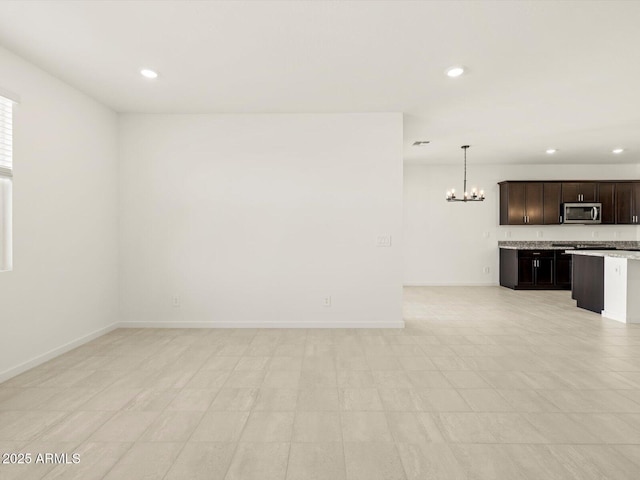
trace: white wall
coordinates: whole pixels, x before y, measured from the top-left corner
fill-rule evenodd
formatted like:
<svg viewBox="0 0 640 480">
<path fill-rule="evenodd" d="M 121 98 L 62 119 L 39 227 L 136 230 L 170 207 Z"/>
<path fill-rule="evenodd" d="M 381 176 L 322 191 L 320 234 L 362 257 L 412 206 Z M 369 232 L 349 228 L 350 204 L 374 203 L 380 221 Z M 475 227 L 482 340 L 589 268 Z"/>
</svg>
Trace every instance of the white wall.
<svg viewBox="0 0 640 480">
<path fill-rule="evenodd" d="M 117 321 L 117 116 L 111 111 L 41 70 L 0 48 L 0 88 L 20 95 L 21 103 L 15 108 L 14 123 L 13 251 L 13 272 L 0 272 L 0 381 L 69 347 L 69 343 L 105 329 Z"/>
<path fill-rule="evenodd" d="M 236 115 L 129 115 L 121 116 L 120 214 L 121 218 L 121 318 L 132 325 L 225 326 L 401 326 L 402 266 L 401 254 L 402 210 L 402 115 L 396 114 Z M 392 248 L 376 248 L 377 235 L 392 235 Z M 323 306 L 323 297 L 332 296 L 332 307 Z M 172 306 L 174 296 L 181 305 Z"/>
<path fill-rule="evenodd" d="M 468 187 L 484 188 L 488 199 L 481 203 L 449 203 L 445 201 L 445 193 L 452 188 L 462 192 L 463 165 L 447 166 L 404 165 L 404 285 L 459 285 L 498 284 L 498 240 L 638 240 L 638 227 L 618 225 L 614 226 L 499 226 L 499 181 L 507 180 L 618 179 L 640 179 L 640 165 L 477 165 L 469 164 Z M 483 273 L 484 267 L 489 267 L 490 273 Z"/>
</svg>

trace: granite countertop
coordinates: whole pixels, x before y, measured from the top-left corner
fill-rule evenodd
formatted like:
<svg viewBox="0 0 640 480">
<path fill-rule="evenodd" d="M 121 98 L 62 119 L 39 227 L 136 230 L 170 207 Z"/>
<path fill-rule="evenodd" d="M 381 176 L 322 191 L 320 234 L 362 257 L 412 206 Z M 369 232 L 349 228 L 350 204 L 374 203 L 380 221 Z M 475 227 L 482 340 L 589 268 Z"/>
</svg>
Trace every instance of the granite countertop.
<svg viewBox="0 0 640 480">
<path fill-rule="evenodd" d="M 526 242 L 526 245 L 499 245 L 499 248 L 503 249 L 522 250 L 560 250 L 573 249 L 574 247 L 545 245 L 543 246 L 535 244 L 535 242 Z"/>
<path fill-rule="evenodd" d="M 604 257 L 608 257 L 623 258 L 633 260 L 640 260 L 640 251 L 611 250 L 573 250 L 567 252 L 568 254 L 579 255 L 593 256 Z"/>
<path fill-rule="evenodd" d="M 636 241 L 498 241 L 498 247 L 504 249 L 527 250 L 571 250 L 583 248 L 588 248 L 593 249 L 597 247 L 610 248 L 614 248 L 617 250 L 640 249 L 640 242 Z M 598 250 L 589 250 L 592 251 L 600 251 Z"/>
</svg>

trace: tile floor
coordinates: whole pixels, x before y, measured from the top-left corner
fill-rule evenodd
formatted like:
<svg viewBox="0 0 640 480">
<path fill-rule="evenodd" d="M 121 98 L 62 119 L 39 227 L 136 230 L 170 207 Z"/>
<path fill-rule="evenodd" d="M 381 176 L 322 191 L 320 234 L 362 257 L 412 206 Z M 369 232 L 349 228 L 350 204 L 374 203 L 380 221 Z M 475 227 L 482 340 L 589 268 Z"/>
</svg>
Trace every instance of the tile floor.
<svg viewBox="0 0 640 480">
<path fill-rule="evenodd" d="M 0 479 L 166 479 L 286 480 L 497 479 L 637 479 L 640 475 L 640 328 L 602 320 L 599 315 L 574 308 L 568 292 L 519 292 L 493 287 L 463 288 L 409 288 L 405 289 L 405 330 L 210 330 L 120 329 L 0 385 L 0 452 L 79 453 L 81 461 L 76 465 L 0 465 Z"/>
</svg>

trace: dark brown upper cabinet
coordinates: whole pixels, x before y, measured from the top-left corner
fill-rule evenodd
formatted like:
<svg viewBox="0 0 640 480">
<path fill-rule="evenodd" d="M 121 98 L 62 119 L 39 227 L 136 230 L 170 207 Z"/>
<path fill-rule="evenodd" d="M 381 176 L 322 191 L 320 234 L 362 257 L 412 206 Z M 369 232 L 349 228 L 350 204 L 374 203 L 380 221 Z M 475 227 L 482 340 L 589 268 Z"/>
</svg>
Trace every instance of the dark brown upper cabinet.
<svg viewBox="0 0 640 480">
<path fill-rule="evenodd" d="M 595 202 L 597 197 L 597 182 L 562 182 L 562 203 L 585 202 Z"/>
<path fill-rule="evenodd" d="M 541 182 L 509 182 L 500 184 L 500 224 L 521 225 L 539 225 L 543 223 L 544 211 L 543 204 L 544 200 L 543 185 Z"/>
<path fill-rule="evenodd" d="M 616 223 L 621 224 L 638 224 L 640 215 L 640 183 L 617 183 L 615 187 L 615 197 L 616 219 Z"/>
<path fill-rule="evenodd" d="M 615 190 L 616 184 L 612 182 L 600 182 L 598 185 L 598 191 L 597 202 L 602 203 L 602 209 L 601 214 L 602 224 L 616 224 Z"/>
<path fill-rule="evenodd" d="M 640 224 L 640 181 L 621 181 L 609 180 L 607 181 L 508 181 L 500 182 L 500 225 L 550 225 L 562 223 L 562 204 L 580 202 L 602 202 L 602 224 Z"/>
<path fill-rule="evenodd" d="M 561 216 L 562 184 L 557 182 L 544 182 L 543 187 L 544 196 L 543 203 L 543 224 L 547 225 L 558 224 L 562 224 Z"/>
</svg>

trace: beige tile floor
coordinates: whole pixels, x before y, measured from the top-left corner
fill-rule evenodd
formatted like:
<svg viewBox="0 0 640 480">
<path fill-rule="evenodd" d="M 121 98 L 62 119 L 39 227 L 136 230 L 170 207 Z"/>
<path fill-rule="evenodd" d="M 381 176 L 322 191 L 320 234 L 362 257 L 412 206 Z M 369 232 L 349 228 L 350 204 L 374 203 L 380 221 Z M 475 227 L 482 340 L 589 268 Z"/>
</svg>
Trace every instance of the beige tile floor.
<svg viewBox="0 0 640 480">
<path fill-rule="evenodd" d="M 574 308 L 568 292 L 518 292 L 494 287 L 462 288 L 405 288 L 405 330 L 224 330 L 120 329 L 0 385 L 0 452 L 80 453 L 79 465 L 0 465 L 0 479 L 173 479 L 281 480 L 500 479 L 636 479 L 640 477 L 640 328 L 602 320 L 599 315 Z"/>
</svg>

